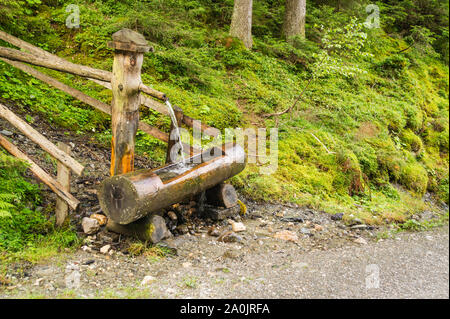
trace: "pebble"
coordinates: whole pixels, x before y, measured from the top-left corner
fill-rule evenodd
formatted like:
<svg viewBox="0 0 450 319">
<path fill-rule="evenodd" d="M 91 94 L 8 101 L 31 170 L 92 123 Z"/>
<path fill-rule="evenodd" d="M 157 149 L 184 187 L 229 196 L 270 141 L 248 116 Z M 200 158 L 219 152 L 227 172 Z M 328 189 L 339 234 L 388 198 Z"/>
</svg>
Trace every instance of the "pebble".
<svg viewBox="0 0 450 319">
<path fill-rule="evenodd" d="M 98 221 L 97 220 L 92 218 L 84 217 L 82 220 L 82 226 L 84 233 L 88 234 L 89 235 L 95 234 L 100 229 L 100 225 Z"/>
<path fill-rule="evenodd" d="M 171 211 L 170 210 L 167 214 L 169 218 L 173 221 L 177 221 L 177 216 L 175 212 Z"/>
<path fill-rule="evenodd" d="M 273 237 L 275 238 L 294 242 L 298 241 L 298 237 L 297 234 L 291 231 L 285 230 L 275 233 Z"/>
<path fill-rule="evenodd" d="M 111 245 L 106 245 L 100 248 L 100 252 L 103 254 L 107 254 L 111 247 Z"/>
<path fill-rule="evenodd" d="M 6 130 L 2 130 L 1 132 L 0 130 L 0 134 L 4 135 L 5 136 L 11 136 L 14 134 L 11 132 Z"/>
<path fill-rule="evenodd" d="M 241 232 L 246 230 L 246 228 L 244 224 L 240 222 L 232 222 L 232 230 L 235 232 Z"/>
<path fill-rule="evenodd" d="M 356 243 L 363 245 L 367 245 L 367 242 L 364 238 L 360 237 L 355 240 L 353 241 Z"/>
<path fill-rule="evenodd" d="M 108 219 L 107 218 L 105 215 L 97 214 L 93 214 L 89 217 L 96 220 L 97 220 L 100 226 L 106 225 Z"/>
<path fill-rule="evenodd" d="M 337 221 L 342 220 L 344 215 L 343 213 L 338 213 L 331 216 L 331 218 L 332 220 Z"/>
<path fill-rule="evenodd" d="M 148 275 L 146 276 L 145 276 L 141 282 L 141 286 L 144 286 L 148 285 L 154 281 L 156 281 L 156 278 L 152 276 Z"/>
<path fill-rule="evenodd" d="M 314 226 L 314 230 L 317 231 L 322 231 L 323 230 L 323 226 L 315 224 L 317 225 Z"/>
<path fill-rule="evenodd" d="M 300 229 L 300 232 L 303 234 L 310 235 L 311 233 L 310 229 L 304 227 Z"/>
<path fill-rule="evenodd" d="M 216 227 L 212 226 L 213 227 L 209 228 L 208 233 L 208 235 L 216 237 L 219 237 L 220 236 L 220 232 Z"/>
<path fill-rule="evenodd" d="M 38 278 L 33 285 L 36 286 L 40 286 L 40 283 L 45 279 L 43 278 Z"/>
<path fill-rule="evenodd" d="M 218 241 L 224 242 L 226 243 L 241 242 L 242 240 L 242 238 L 238 235 L 235 233 L 231 231 L 227 231 L 219 236 Z"/>
</svg>

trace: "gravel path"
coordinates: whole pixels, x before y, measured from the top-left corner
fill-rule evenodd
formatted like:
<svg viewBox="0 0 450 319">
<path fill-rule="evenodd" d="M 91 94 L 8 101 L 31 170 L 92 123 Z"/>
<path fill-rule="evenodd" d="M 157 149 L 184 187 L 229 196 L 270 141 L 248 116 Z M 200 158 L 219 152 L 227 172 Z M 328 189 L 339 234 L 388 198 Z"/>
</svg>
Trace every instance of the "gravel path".
<svg viewBox="0 0 450 319">
<path fill-rule="evenodd" d="M 394 238 L 362 245 L 349 241 L 341 247 L 321 250 L 313 249 L 305 252 L 296 244 L 268 238 L 264 244 L 218 243 L 207 238 L 186 235 L 175 238 L 172 243 L 181 252 L 178 256 L 155 261 L 142 257 L 132 258 L 118 254 L 111 256 L 80 251 L 70 255 L 66 259 L 35 266 L 29 272 L 27 277 L 20 279 L 21 283 L 12 288 L 0 290 L 0 298 L 34 297 L 51 298 L 257 298 L 449 298 L 449 230 L 448 226 L 432 231 L 417 233 L 403 233 Z M 77 269 L 81 275 L 81 284 L 79 288 L 69 290 L 65 285 L 72 266 L 78 263 Z M 142 286 L 141 281 L 146 276 L 151 276 L 148 284 Z M 93 264 L 83 265 L 87 260 L 96 260 Z"/>
</svg>

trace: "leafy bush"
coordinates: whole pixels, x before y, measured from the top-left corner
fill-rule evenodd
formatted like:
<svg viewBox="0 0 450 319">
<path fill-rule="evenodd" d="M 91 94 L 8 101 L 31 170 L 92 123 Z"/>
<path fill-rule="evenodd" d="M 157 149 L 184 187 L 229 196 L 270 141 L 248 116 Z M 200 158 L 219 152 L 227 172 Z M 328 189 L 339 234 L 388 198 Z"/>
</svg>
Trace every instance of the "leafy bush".
<svg viewBox="0 0 450 319">
<path fill-rule="evenodd" d="M 24 175 L 28 165 L 6 154 L 0 149 L 0 252 L 6 252 L 10 255 L 31 247 L 37 247 L 41 241 L 46 240 L 50 237 L 53 239 L 52 246 L 63 247 L 68 247 L 77 242 L 76 234 L 71 229 L 55 230 L 53 225 L 53 221 L 48 219 L 41 210 L 36 208 L 40 201 L 39 187 L 27 181 Z"/>
<path fill-rule="evenodd" d="M 408 189 L 412 190 L 418 194 L 423 195 L 427 189 L 428 181 L 428 175 L 426 170 L 419 164 L 411 163 L 413 164 L 406 164 L 401 170 L 400 179 L 401 183 L 407 187 Z"/>
</svg>

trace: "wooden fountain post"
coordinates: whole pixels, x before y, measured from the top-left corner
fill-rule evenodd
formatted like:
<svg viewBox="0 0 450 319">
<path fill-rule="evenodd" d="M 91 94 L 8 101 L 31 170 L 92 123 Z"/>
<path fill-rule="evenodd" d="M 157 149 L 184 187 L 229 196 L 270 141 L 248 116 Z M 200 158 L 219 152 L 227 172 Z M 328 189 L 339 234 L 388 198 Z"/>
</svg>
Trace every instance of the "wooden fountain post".
<svg viewBox="0 0 450 319">
<path fill-rule="evenodd" d="M 143 35 L 129 29 L 122 29 L 112 35 L 113 41 L 108 43 L 109 47 L 114 49 L 113 75 L 111 81 L 113 97 L 112 102 L 112 146 L 111 165 L 110 172 L 111 176 L 122 174 L 133 171 L 134 167 L 135 138 L 139 123 L 139 115 L 140 97 L 139 88 L 141 84 L 141 70 L 144 53 L 149 51 L 150 49 Z"/>
</svg>

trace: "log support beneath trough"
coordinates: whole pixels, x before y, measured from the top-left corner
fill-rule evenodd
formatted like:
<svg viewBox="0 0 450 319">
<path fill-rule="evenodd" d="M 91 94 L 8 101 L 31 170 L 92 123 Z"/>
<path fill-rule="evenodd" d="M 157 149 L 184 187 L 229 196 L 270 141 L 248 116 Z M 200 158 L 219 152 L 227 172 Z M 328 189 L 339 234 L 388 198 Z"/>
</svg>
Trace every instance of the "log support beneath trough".
<svg viewBox="0 0 450 319">
<path fill-rule="evenodd" d="M 110 231 L 124 235 L 133 237 L 140 240 L 145 242 L 149 242 L 154 244 L 164 239 L 172 236 L 172 235 L 167 228 L 164 218 L 158 215 L 154 214 L 155 215 L 149 215 L 127 225 L 123 225 L 116 223 L 110 219 L 108 219 L 107 228 Z"/>
<path fill-rule="evenodd" d="M 209 204 L 221 207 L 230 208 L 238 205 L 238 199 L 236 191 L 234 187 L 230 184 L 222 183 L 206 191 L 206 199 Z"/>
</svg>

